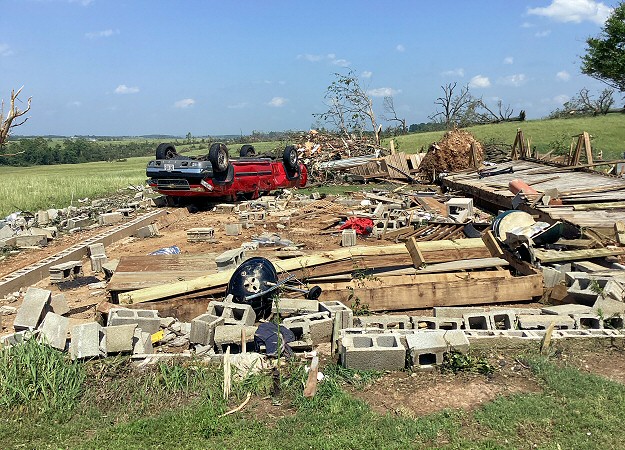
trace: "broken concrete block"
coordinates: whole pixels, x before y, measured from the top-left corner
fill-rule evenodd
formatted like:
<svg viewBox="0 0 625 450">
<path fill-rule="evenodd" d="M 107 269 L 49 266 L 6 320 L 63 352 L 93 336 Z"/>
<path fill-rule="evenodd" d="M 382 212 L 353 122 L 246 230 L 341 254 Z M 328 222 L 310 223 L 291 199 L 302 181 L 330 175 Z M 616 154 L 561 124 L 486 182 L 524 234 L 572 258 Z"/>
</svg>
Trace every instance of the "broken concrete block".
<svg viewBox="0 0 625 450">
<path fill-rule="evenodd" d="M 155 224 L 151 224 L 137 229 L 134 235 L 142 239 L 152 237 L 154 237 L 158 235 L 158 226 Z"/>
<path fill-rule="evenodd" d="M 204 228 L 194 228 L 187 230 L 186 235 L 187 233 L 187 242 L 215 242 L 214 233 L 214 229 L 210 227 Z"/>
<path fill-rule="evenodd" d="M 113 212 L 109 213 L 104 213 L 99 215 L 98 220 L 99 225 L 104 226 L 108 225 L 112 225 L 122 221 L 125 217 L 122 213 L 118 212 Z"/>
<path fill-rule="evenodd" d="M 242 248 L 237 248 L 235 249 L 228 250 L 219 255 L 215 258 L 215 262 L 217 266 L 217 271 L 222 271 L 236 268 L 244 261 L 245 257 L 245 250 Z"/>
<path fill-rule="evenodd" d="M 64 294 L 60 293 L 58 294 L 52 295 L 49 304 L 50 310 L 55 313 L 59 315 L 63 315 L 67 314 L 70 310 L 67 300 Z"/>
<path fill-rule="evenodd" d="M 103 328 L 104 336 L 104 345 L 106 353 L 111 353 L 132 352 L 133 348 L 133 342 L 135 331 L 137 327 L 136 323 L 124 325 L 108 326 Z"/>
<path fill-rule="evenodd" d="M 341 246 L 344 247 L 348 247 L 355 246 L 357 243 L 357 239 L 356 230 L 352 229 L 344 229 L 346 230 L 342 230 L 341 239 Z"/>
<path fill-rule="evenodd" d="M 625 303 L 620 301 L 615 300 L 611 298 L 606 298 L 599 296 L 593 305 L 592 309 L 596 314 L 601 316 L 605 318 L 614 316 L 618 316 L 625 317 Z"/>
<path fill-rule="evenodd" d="M 592 312 L 593 308 L 589 306 L 585 305 L 575 304 L 564 304 L 562 305 L 546 306 L 541 309 L 544 314 L 567 315 L 580 314 L 587 314 Z"/>
<path fill-rule="evenodd" d="M 43 234 L 31 235 L 33 234 L 21 234 L 14 237 L 15 241 L 15 246 L 20 248 L 29 247 L 46 246 L 48 241 L 47 235 Z"/>
<path fill-rule="evenodd" d="M 614 299 L 618 301 L 625 302 L 625 283 L 622 283 L 614 279 L 610 279 L 605 285 L 602 292 L 603 296 Z"/>
<path fill-rule="evenodd" d="M 29 287 L 24 295 L 24 298 L 22 304 L 18 310 L 14 322 L 14 328 L 16 331 L 25 330 L 32 330 L 36 329 L 42 319 L 51 296 L 51 291 L 33 287 Z"/>
<path fill-rule="evenodd" d="M 212 301 L 208 304 L 207 313 L 211 315 L 223 318 L 225 325 L 253 325 L 256 320 L 256 315 L 251 305 L 235 303 L 229 303 L 216 301 Z"/>
<path fill-rule="evenodd" d="M 159 331 L 160 329 L 161 320 L 158 315 L 158 310 L 144 310 L 120 308 L 114 308 L 109 311 L 107 326 L 111 326 L 131 324 L 135 324 L 143 331 L 153 334 Z"/>
<path fill-rule="evenodd" d="M 434 317 L 426 316 L 409 316 L 415 330 L 421 330 L 425 329 L 436 330 L 450 330 L 463 328 L 464 320 L 460 318 Z"/>
<path fill-rule="evenodd" d="M 99 273 L 103 271 L 103 265 L 107 263 L 108 259 L 106 255 L 91 255 L 90 258 L 91 266 L 91 270 L 95 273 Z"/>
<path fill-rule="evenodd" d="M 412 329 L 412 324 L 408 315 L 397 315 L 385 314 L 387 315 L 363 316 L 358 316 L 353 318 L 354 327 L 373 328 L 378 328 L 387 330 L 406 329 Z"/>
<path fill-rule="evenodd" d="M 69 327 L 69 319 L 60 315 L 50 312 L 45 315 L 40 331 L 39 338 L 40 342 L 44 342 L 54 348 L 61 350 L 65 350 L 67 338 L 67 334 Z"/>
<path fill-rule="evenodd" d="M 242 332 L 245 329 L 245 338 L 246 346 L 248 346 L 254 342 L 254 338 L 257 328 L 256 326 L 228 325 L 219 325 L 215 327 L 214 336 L 215 345 L 219 353 L 223 353 L 229 344 L 237 353 L 237 348 L 240 352 L 241 348 Z"/>
<path fill-rule="evenodd" d="M 279 314 L 284 317 L 293 315 L 314 313 L 319 311 L 319 302 L 316 300 L 312 300 L 297 298 L 281 298 L 277 299 L 274 299 L 272 306 L 272 312 L 275 314 Z"/>
<path fill-rule="evenodd" d="M 195 318 L 191 321 L 190 338 L 190 343 L 194 344 L 205 345 L 212 347 L 214 344 L 214 333 L 217 326 L 224 324 L 224 318 L 214 315 L 206 313 Z"/>
<path fill-rule="evenodd" d="M 17 332 L 6 335 L 0 337 L 0 348 L 9 346 L 18 345 L 22 343 L 26 340 L 31 338 L 33 335 L 33 331 L 27 330 L 23 330 L 18 332 Z"/>
<path fill-rule="evenodd" d="M 83 275 L 82 265 L 82 261 L 67 261 L 67 262 L 59 264 L 49 267 L 50 279 L 50 283 L 57 283 L 67 281 L 74 279 Z"/>
<path fill-rule="evenodd" d="M 96 322 L 83 324 L 74 326 L 71 330 L 71 337 L 70 352 L 72 359 L 96 358 L 105 354 L 102 348 L 103 338 L 103 330 L 100 324 Z"/>
<path fill-rule="evenodd" d="M 428 368 L 435 365 L 440 365 L 443 361 L 444 353 L 452 350 L 462 352 L 468 351 L 469 347 L 469 341 L 465 334 L 462 330 L 436 330 L 432 331 L 425 331 L 420 333 L 410 334 L 405 336 L 406 342 L 412 365 L 417 368 Z"/>
<path fill-rule="evenodd" d="M 297 343 L 288 343 L 295 351 L 301 347 L 308 347 L 310 344 L 315 345 L 322 343 L 331 341 L 333 325 L 333 320 L 327 312 L 319 312 L 296 317 L 287 318 L 283 320 L 282 325 L 290 329 L 296 335 L 296 341 L 301 341 L 301 346 Z"/>
<path fill-rule="evenodd" d="M 341 322 L 339 325 L 339 329 L 349 328 L 353 328 L 353 311 L 348 307 L 339 301 L 325 301 L 323 302 L 319 302 L 319 311 L 324 311 L 329 313 L 332 318 L 337 317 L 337 312 L 340 317 Z"/>
<path fill-rule="evenodd" d="M 452 198 L 445 203 L 446 207 L 447 215 L 452 218 L 461 223 L 474 216 L 473 199 L 469 198 Z"/>
<path fill-rule="evenodd" d="M 575 329 L 603 329 L 603 319 L 599 316 L 595 314 L 589 313 L 584 314 L 571 314 L 570 317 L 572 317 L 575 323 Z"/>
<path fill-rule="evenodd" d="M 70 230 L 78 228 L 83 228 L 88 226 L 91 222 L 88 216 L 79 216 L 77 217 L 73 217 L 68 219 L 67 225 L 67 229 Z"/>
<path fill-rule="evenodd" d="M 340 361 L 343 366 L 347 368 L 360 370 L 395 371 L 404 369 L 406 360 L 406 350 L 398 335 L 394 334 L 380 333 L 382 334 L 352 335 L 347 335 L 341 338 L 340 351 Z"/>
<path fill-rule="evenodd" d="M 151 338 L 151 334 L 140 329 L 141 328 L 136 328 L 133 338 L 133 347 L 132 351 L 133 355 L 140 354 L 153 354 L 154 352 L 152 343 Z"/>
<path fill-rule="evenodd" d="M 571 317 L 560 315 L 517 315 L 519 329 L 547 329 L 551 323 L 554 323 L 555 329 L 573 329 L 575 326 L 575 322 Z"/>
<path fill-rule="evenodd" d="M 225 234 L 228 236 L 237 236 L 241 234 L 242 232 L 242 224 L 240 223 L 227 223 L 229 224 L 225 224 Z"/>
<path fill-rule="evenodd" d="M 41 210 L 36 213 L 36 217 L 35 217 L 37 225 L 40 226 L 46 226 L 50 223 L 50 218 L 48 212 L 45 210 Z"/>
</svg>

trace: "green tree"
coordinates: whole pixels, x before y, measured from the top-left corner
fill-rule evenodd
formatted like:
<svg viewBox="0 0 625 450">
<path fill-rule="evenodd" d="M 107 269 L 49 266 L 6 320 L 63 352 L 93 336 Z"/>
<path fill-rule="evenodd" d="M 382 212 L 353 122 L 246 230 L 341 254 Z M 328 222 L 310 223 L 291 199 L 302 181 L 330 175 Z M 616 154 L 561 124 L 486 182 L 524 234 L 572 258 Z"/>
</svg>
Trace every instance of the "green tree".
<svg viewBox="0 0 625 450">
<path fill-rule="evenodd" d="M 581 71 L 585 74 L 597 79 L 622 92 L 625 92 L 625 2 L 621 2 L 614 10 L 606 21 L 601 33 L 598 37 L 591 37 L 586 40 L 587 45 L 586 54 L 582 56 L 582 62 Z"/>
</svg>

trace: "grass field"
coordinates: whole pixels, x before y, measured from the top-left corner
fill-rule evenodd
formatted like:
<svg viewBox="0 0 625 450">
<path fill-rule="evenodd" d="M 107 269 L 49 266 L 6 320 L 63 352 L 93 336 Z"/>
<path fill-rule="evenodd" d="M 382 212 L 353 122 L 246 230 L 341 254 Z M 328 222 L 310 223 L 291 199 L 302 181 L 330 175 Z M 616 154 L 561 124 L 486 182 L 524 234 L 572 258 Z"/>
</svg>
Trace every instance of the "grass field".
<svg viewBox="0 0 625 450">
<path fill-rule="evenodd" d="M 610 114 L 605 116 L 565 119 L 541 120 L 484 125 L 465 128 L 470 132 L 482 143 L 513 144 L 518 127 L 522 130 L 526 139 L 529 139 L 532 147 L 536 147 L 539 152 L 545 153 L 555 147 L 567 153 L 571 142 L 578 140 L 576 136 L 586 130 L 592 137 L 591 143 L 595 154 L 599 150 L 603 151 L 603 159 L 621 159 L 625 150 L 625 114 Z M 399 150 L 406 153 L 416 153 L 422 151 L 426 151 L 430 144 L 441 139 L 444 132 L 435 132 L 412 134 L 396 137 L 395 141 L 399 146 Z M 388 146 L 389 139 L 385 139 L 382 144 Z"/>
<path fill-rule="evenodd" d="M 375 413 L 368 404 L 356 398 L 350 391 L 364 389 L 378 378 L 375 373 L 350 371 L 331 364 L 323 367 L 325 378 L 313 399 L 302 398 L 302 388 L 306 375 L 301 365 L 293 365 L 284 370 L 280 394 L 272 393 L 272 380 L 270 374 L 252 375 L 234 384 L 230 403 L 222 399 L 223 372 L 219 366 L 209 366 L 193 361 L 178 364 L 164 363 L 141 370 L 132 369 L 128 358 L 118 357 L 81 364 L 72 363 L 56 350 L 31 348 L 6 350 L 0 353 L 0 448 L 105 448 L 109 449 L 160 448 L 358 449 L 363 448 L 390 449 L 420 448 L 473 449 L 545 448 L 554 449 L 622 448 L 625 435 L 622 426 L 625 415 L 625 386 L 593 374 L 581 372 L 554 355 L 551 359 L 527 349 L 508 350 L 507 362 L 519 361 L 528 368 L 538 388 L 535 392 L 501 396 L 470 411 L 447 409 L 427 415 L 415 416 L 407 411 L 384 414 Z M 226 416 L 221 415 L 243 402 L 249 392 L 253 399 L 241 412 Z M 29 361 L 28 377 L 14 370 L 11 363 Z M 56 391 L 69 384 L 71 388 L 59 396 Z"/>
</svg>

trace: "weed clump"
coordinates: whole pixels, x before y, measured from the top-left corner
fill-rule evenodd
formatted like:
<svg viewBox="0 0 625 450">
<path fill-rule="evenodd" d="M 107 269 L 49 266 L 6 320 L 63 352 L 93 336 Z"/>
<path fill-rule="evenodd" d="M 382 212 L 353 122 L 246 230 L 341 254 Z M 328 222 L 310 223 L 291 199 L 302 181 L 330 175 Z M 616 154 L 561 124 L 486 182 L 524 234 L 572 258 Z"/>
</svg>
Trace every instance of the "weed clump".
<svg viewBox="0 0 625 450">
<path fill-rule="evenodd" d="M 455 351 L 451 351 L 446 353 L 445 353 L 442 365 L 441 366 L 441 372 L 446 373 L 458 373 L 462 372 L 467 373 L 477 373 L 485 375 L 489 375 L 494 372 L 494 368 L 486 358 L 480 357 L 467 353 L 467 354 Z"/>
</svg>

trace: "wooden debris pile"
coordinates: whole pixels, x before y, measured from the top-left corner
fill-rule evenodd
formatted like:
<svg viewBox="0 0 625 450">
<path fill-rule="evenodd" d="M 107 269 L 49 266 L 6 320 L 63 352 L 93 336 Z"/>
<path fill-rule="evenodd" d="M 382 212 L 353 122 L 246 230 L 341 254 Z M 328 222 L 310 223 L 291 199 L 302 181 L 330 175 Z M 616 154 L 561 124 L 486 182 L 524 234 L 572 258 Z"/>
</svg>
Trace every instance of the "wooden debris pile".
<svg viewBox="0 0 625 450">
<path fill-rule="evenodd" d="M 476 140 L 474 136 L 468 132 L 463 130 L 455 129 L 445 133 L 441 141 L 434 143 L 430 146 L 426 155 L 421 162 L 420 171 L 431 181 L 435 180 L 437 175 L 443 172 L 455 172 L 464 170 L 473 167 L 478 167 L 484 161 L 484 151 L 480 142 Z"/>
</svg>

